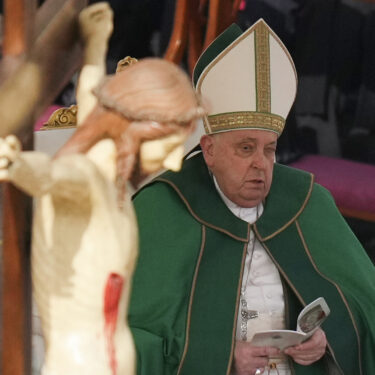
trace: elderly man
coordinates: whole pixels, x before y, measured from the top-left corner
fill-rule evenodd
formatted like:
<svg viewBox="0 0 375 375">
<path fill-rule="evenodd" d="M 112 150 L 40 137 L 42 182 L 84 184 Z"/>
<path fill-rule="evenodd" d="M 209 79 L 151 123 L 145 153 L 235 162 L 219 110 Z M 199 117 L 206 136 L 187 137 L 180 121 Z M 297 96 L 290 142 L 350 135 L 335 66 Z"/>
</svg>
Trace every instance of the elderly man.
<svg viewBox="0 0 375 375">
<path fill-rule="evenodd" d="M 313 175 L 274 163 L 277 141 L 295 97 L 297 80 L 292 60 L 282 43 L 261 19 L 244 33 L 233 25 L 217 38 L 200 57 L 194 72 L 194 83 L 199 94 L 210 103 L 209 113 L 204 119 L 206 133 L 200 141 L 202 152 L 188 158 L 179 173 L 166 172 L 140 191 L 134 199 L 140 230 L 140 257 L 133 281 L 129 320 L 136 343 L 138 359 L 138 374 L 221 375 L 306 374 L 372 374 L 375 370 L 375 327 L 372 321 L 375 311 L 375 271 L 367 256 L 339 213 L 329 192 L 313 182 Z M 296 330 L 298 314 L 304 306 L 322 296 L 332 311 L 321 328 L 303 343 L 282 350 L 272 346 L 255 346 L 251 338 L 257 331 L 283 329 Z"/>
</svg>

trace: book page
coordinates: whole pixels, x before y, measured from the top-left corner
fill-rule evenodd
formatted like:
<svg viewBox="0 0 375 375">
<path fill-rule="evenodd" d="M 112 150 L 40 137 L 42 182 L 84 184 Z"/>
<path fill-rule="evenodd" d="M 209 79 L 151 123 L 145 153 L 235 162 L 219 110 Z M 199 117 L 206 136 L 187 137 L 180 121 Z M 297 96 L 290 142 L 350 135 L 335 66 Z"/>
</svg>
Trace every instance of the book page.
<svg viewBox="0 0 375 375">
<path fill-rule="evenodd" d="M 264 331 L 256 333 L 253 337 L 252 342 L 251 340 L 252 345 L 257 346 L 270 346 L 279 348 L 281 351 L 288 347 L 297 345 L 301 343 L 309 337 L 305 334 L 300 332 L 289 330 L 271 330 L 269 331 Z"/>
<path fill-rule="evenodd" d="M 297 331 L 289 330 L 272 330 L 257 332 L 253 337 L 251 341 L 252 345 L 257 346 L 271 346 L 276 347 L 282 350 L 288 347 L 297 345 L 308 339 L 321 325 L 328 316 L 330 312 L 329 308 L 323 297 L 319 297 L 304 308 L 300 313 L 297 320 Z"/>
<path fill-rule="evenodd" d="M 330 311 L 326 302 L 323 297 L 319 297 L 319 298 L 315 300 L 304 308 L 299 315 L 297 321 L 297 331 L 305 333 L 310 335 L 317 330 L 330 313 Z"/>
</svg>

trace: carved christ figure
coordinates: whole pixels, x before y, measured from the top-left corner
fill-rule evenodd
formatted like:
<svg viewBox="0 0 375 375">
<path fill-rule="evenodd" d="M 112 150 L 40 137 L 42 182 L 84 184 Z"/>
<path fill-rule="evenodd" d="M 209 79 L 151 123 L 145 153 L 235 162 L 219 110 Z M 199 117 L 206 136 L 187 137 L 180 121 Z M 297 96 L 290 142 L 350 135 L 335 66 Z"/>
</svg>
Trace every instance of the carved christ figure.
<svg viewBox="0 0 375 375">
<path fill-rule="evenodd" d="M 194 128 L 195 121 L 203 113 L 186 74 L 174 65 L 160 59 L 145 59 L 104 80 L 95 90 L 97 101 L 93 109 L 83 120 L 72 137 L 53 159 L 40 152 L 21 152 L 18 140 L 13 135 L 0 140 L 0 179 L 10 181 L 35 198 L 35 212 L 33 224 L 32 257 L 32 275 L 34 296 L 41 318 L 46 351 L 42 375 L 100 375 L 129 375 L 135 372 L 135 355 L 131 335 L 125 319 L 131 278 L 137 253 L 137 228 L 132 206 L 126 189 L 129 180 L 138 181 L 144 176 L 165 166 L 177 168 L 181 158 L 180 147 Z"/>
<path fill-rule="evenodd" d="M 10 136 L 0 142 L 0 178 L 10 181 L 37 199 L 33 227 L 32 272 L 34 295 L 41 318 L 46 350 L 46 355 L 43 374 L 132 374 L 134 354 L 129 331 L 126 324 L 126 312 L 130 281 L 137 252 L 137 230 L 131 202 L 126 192 L 126 182 L 130 178 L 137 163 L 145 175 L 163 167 L 165 160 L 171 162 L 170 157 L 178 155 L 176 151 L 192 130 L 194 119 L 201 114 L 189 82 L 175 66 L 164 61 L 154 60 L 144 60 L 111 78 L 97 91 L 114 100 L 112 109 L 109 103 L 99 103 L 55 159 L 38 152 L 20 152 L 16 137 Z M 151 80 L 155 83 L 145 89 L 133 79 L 138 74 Z M 122 98 L 121 89 L 131 92 L 132 101 L 139 102 L 139 109 L 134 102 L 127 113 L 126 94 Z M 185 87 L 173 78 L 174 73 L 186 79 Z M 94 140 L 84 141 L 86 135 L 92 135 Z M 88 147 L 86 154 L 74 153 Z"/>
</svg>

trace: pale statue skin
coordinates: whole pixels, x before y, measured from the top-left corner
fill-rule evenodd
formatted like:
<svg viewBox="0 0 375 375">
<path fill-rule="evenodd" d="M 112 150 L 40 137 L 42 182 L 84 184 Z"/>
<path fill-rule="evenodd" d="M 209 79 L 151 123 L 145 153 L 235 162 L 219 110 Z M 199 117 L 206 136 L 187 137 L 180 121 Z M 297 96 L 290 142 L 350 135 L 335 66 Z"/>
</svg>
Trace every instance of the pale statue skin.
<svg viewBox="0 0 375 375">
<path fill-rule="evenodd" d="M 126 316 L 131 279 L 137 254 L 137 228 L 132 205 L 127 190 L 127 180 L 139 182 L 143 176 L 167 166 L 178 170 L 181 155 L 180 147 L 194 128 L 196 119 L 203 114 L 186 74 L 173 64 L 157 59 L 146 59 L 126 68 L 100 85 L 94 101 L 76 100 L 81 114 L 79 126 L 73 136 L 54 158 L 39 152 L 22 152 L 19 141 L 12 135 L 0 140 L 0 180 L 11 182 L 35 198 L 32 246 L 32 271 L 33 293 L 41 319 L 46 351 L 42 375 L 130 375 L 135 374 L 135 352 Z M 90 19 L 105 26 L 104 36 L 95 38 L 97 43 L 86 43 L 102 52 L 100 60 L 86 51 L 84 73 L 94 80 L 100 77 L 104 46 L 110 34 L 111 12 L 106 4 L 101 3 L 89 8 L 81 19 Z M 87 90 L 81 75 L 79 90 Z"/>
<path fill-rule="evenodd" d="M 225 132 L 211 135 L 204 135 L 201 139 L 201 145 L 205 161 L 208 167 L 214 175 L 221 190 L 231 201 L 242 207 L 255 207 L 265 199 L 271 187 L 273 169 L 277 144 L 277 134 L 270 131 L 251 129 Z M 256 347 L 245 341 L 237 341 L 234 354 L 234 366 L 237 375 L 258 375 L 263 373 L 270 359 L 280 353 L 279 349 L 268 347 Z M 285 349 L 284 353 L 292 357 L 295 362 L 305 366 L 317 361 L 324 355 L 327 343 L 324 331 L 319 328 L 310 339 L 299 345 Z"/>
</svg>

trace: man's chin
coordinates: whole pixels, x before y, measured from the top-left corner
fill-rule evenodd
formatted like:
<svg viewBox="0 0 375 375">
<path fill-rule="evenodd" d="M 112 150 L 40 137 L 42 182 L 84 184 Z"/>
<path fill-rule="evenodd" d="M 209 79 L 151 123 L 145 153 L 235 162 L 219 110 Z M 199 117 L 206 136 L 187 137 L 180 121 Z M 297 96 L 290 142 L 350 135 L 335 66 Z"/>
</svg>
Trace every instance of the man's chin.
<svg viewBox="0 0 375 375">
<path fill-rule="evenodd" d="M 238 204 L 241 207 L 249 208 L 254 207 L 261 203 L 264 199 L 265 195 L 263 190 L 256 193 L 243 195 L 239 197 L 237 202 L 234 203 Z"/>
<path fill-rule="evenodd" d="M 262 201 L 262 199 L 258 200 L 247 200 L 240 202 L 242 203 L 238 205 L 241 207 L 246 208 L 252 208 L 258 206 Z"/>
</svg>

